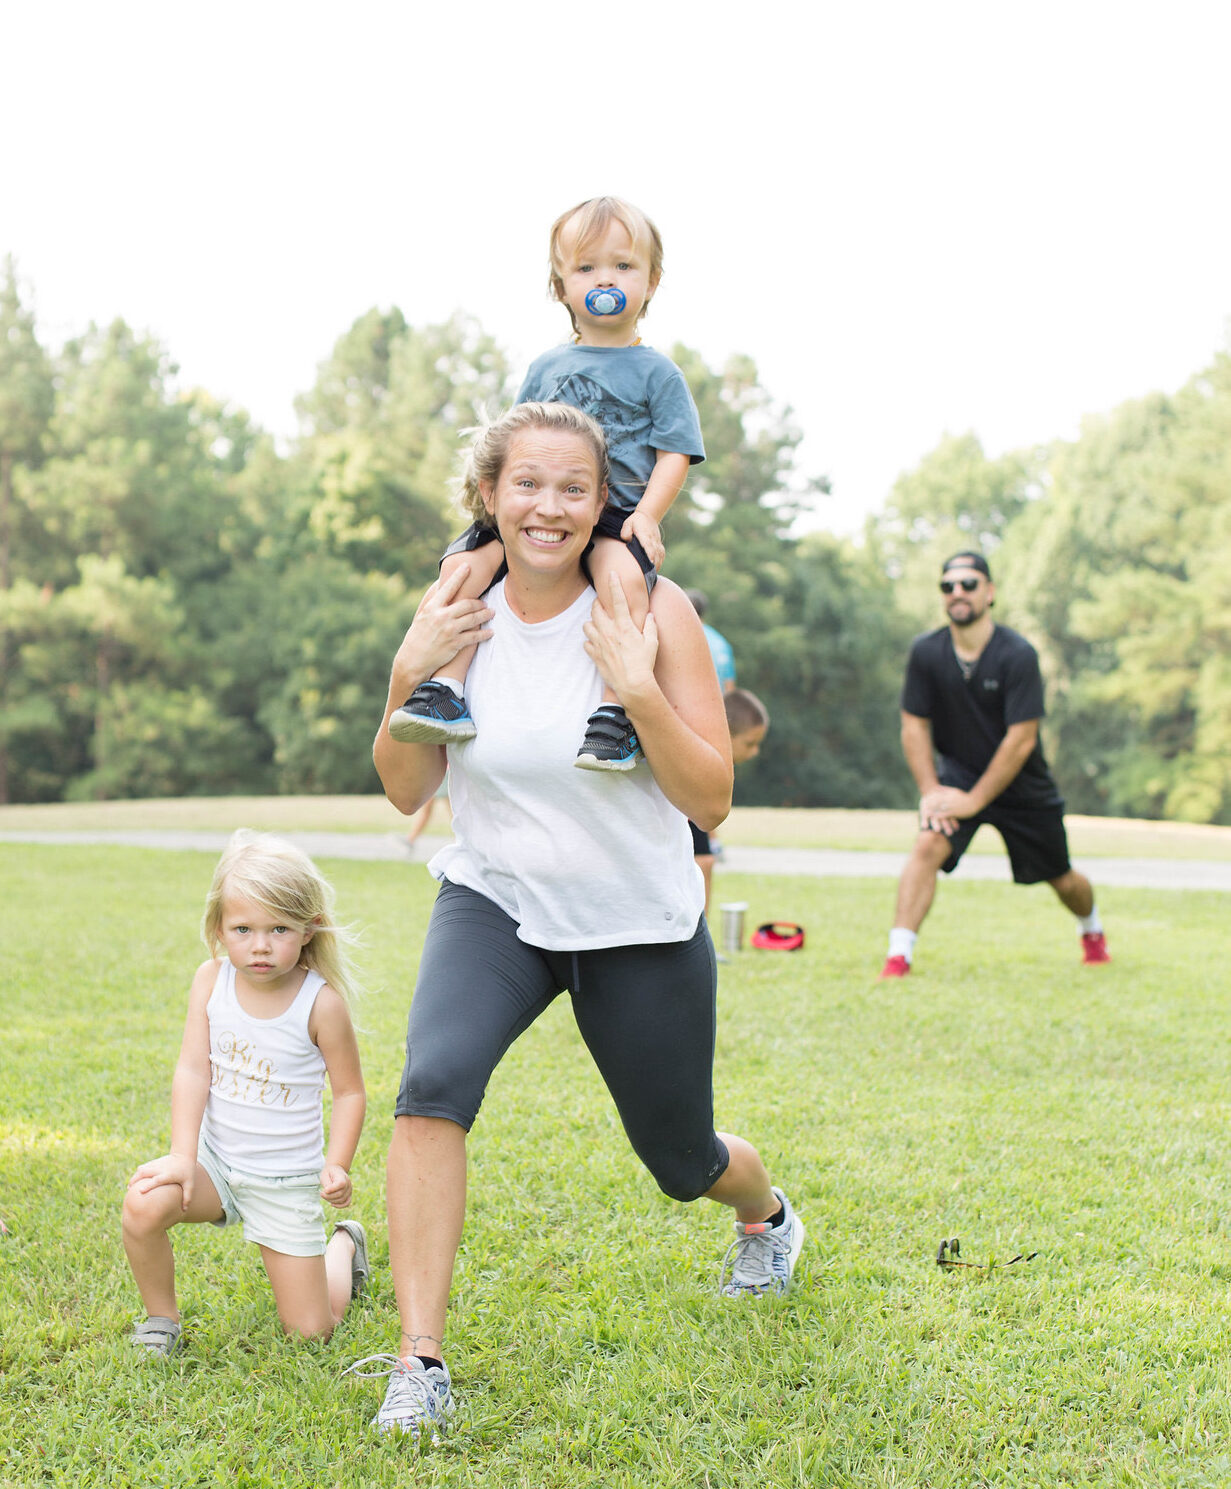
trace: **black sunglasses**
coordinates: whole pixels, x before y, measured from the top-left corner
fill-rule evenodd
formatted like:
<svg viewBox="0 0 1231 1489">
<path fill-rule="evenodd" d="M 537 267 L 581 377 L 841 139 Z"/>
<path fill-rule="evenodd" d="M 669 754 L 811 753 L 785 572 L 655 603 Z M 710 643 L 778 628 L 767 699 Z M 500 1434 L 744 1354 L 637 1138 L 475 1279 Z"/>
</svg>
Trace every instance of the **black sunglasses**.
<svg viewBox="0 0 1231 1489">
<path fill-rule="evenodd" d="M 951 595 L 958 586 L 966 593 L 971 593 L 976 590 L 980 582 L 978 578 L 964 578 L 956 581 L 946 580 L 941 580 L 939 584 L 940 591 L 945 595 Z"/>
</svg>

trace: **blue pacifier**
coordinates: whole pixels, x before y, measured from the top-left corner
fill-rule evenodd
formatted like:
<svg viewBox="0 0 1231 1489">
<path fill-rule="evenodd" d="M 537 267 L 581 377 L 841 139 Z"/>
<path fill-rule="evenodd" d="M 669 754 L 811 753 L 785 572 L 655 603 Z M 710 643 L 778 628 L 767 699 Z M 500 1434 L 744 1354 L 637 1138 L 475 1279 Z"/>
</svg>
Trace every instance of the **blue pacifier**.
<svg viewBox="0 0 1231 1489">
<path fill-rule="evenodd" d="M 617 286 L 608 288 L 597 288 L 587 293 L 584 303 L 587 311 L 594 315 L 601 316 L 620 314 L 626 307 L 626 296 Z"/>
</svg>

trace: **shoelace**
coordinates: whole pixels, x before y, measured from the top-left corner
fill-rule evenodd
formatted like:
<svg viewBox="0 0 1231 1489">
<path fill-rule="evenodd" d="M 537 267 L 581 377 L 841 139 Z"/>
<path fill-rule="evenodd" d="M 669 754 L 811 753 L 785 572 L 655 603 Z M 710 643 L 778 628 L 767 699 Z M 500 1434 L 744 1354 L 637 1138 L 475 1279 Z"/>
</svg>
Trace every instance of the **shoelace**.
<svg viewBox="0 0 1231 1489">
<path fill-rule="evenodd" d="M 433 1421 L 441 1420 L 443 1415 L 439 1390 L 440 1382 L 430 1377 L 427 1372 L 410 1371 L 399 1356 L 387 1354 L 374 1354 L 357 1361 L 346 1369 L 342 1374 L 354 1374 L 361 1378 L 395 1377 L 390 1388 L 392 1411 L 399 1416 L 425 1415 Z M 379 1362 L 385 1368 L 366 1370 L 361 1367 Z"/>
<path fill-rule="evenodd" d="M 343 1375 L 354 1374 L 362 1378 L 378 1378 L 388 1376 L 399 1370 L 408 1374 L 405 1364 L 398 1355 L 378 1353 L 357 1360 L 343 1371 Z M 375 1362 L 383 1363 L 385 1368 L 377 1370 L 365 1370 L 360 1368 Z"/>
<path fill-rule="evenodd" d="M 787 1234 L 770 1231 L 753 1231 L 739 1234 L 727 1249 L 720 1270 L 720 1288 L 729 1285 L 762 1289 L 773 1286 L 779 1279 L 772 1268 L 775 1256 L 788 1257 L 790 1248 Z M 722 1281 L 726 1274 L 728 1260 L 735 1254 L 729 1284 Z"/>
</svg>

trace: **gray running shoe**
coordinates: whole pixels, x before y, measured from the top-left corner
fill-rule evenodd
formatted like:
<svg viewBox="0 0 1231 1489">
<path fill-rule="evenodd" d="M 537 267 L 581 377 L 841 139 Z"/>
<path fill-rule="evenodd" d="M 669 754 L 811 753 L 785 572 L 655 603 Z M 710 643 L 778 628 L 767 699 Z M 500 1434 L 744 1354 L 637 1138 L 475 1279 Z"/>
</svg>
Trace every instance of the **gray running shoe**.
<svg viewBox="0 0 1231 1489">
<path fill-rule="evenodd" d="M 434 1444 L 445 1432 L 454 1409 L 450 1378 L 447 1367 L 428 1367 L 413 1356 L 409 1364 L 396 1355 L 376 1354 L 357 1361 L 347 1372 L 366 1378 L 390 1377 L 383 1403 L 370 1424 L 386 1435 L 398 1433 L 417 1438 L 425 1431 Z M 379 1363 L 383 1368 L 367 1370 L 360 1367 Z"/>
<path fill-rule="evenodd" d="M 460 743 L 475 737 L 476 727 L 464 699 L 458 697 L 447 684 L 429 680 L 415 689 L 410 698 L 391 714 L 387 732 L 398 742 L 440 743 Z"/>
<path fill-rule="evenodd" d="M 351 1265 L 351 1301 L 355 1299 L 365 1290 L 370 1274 L 370 1268 L 368 1263 L 366 1234 L 361 1222 L 349 1219 L 336 1222 L 334 1232 L 343 1231 L 350 1236 L 354 1244 L 354 1253 Z"/>
<path fill-rule="evenodd" d="M 182 1329 L 180 1323 L 164 1316 L 149 1316 L 134 1326 L 130 1339 L 132 1344 L 143 1349 L 147 1354 L 167 1359 L 178 1351 L 182 1338 Z"/>
<path fill-rule="evenodd" d="M 735 1298 L 759 1296 L 765 1293 L 783 1294 L 789 1289 L 795 1265 L 805 1237 L 804 1227 L 782 1190 L 775 1187 L 772 1191 L 782 1204 L 785 1214 L 781 1225 L 772 1228 L 766 1223 L 753 1224 L 735 1223 L 737 1235 L 724 1257 L 719 1278 L 719 1290 L 722 1297 Z"/>
</svg>

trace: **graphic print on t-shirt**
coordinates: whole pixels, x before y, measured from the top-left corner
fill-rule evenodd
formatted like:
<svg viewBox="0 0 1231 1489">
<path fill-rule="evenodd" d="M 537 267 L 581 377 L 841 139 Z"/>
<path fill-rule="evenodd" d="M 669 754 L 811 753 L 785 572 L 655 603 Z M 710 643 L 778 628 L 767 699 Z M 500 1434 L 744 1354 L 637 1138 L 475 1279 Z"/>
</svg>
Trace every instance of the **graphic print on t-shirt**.
<svg viewBox="0 0 1231 1489">
<path fill-rule="evenodd" d="M 287 1083 L 279 1080 L 276 1066 L 268 1057 L 258 1058 L 252 1043 L 232 1031 L 220 1031 L 218 1038 L 218 1055 L 227 1063 L 215 1062 L 211 1074 L 211 1088 L 217 1090 L 220 1096 L 265 1106 L 280 1105 L 286 1108 L 295 1104 L 298 1098 Z"/>
<path fill-rule="evenodd" d="M 596 380 L 580 373 L 565 373 L 553 381 L 549 396 L 543 401 L 568 403 L 588 414 L 600 424 L 606 437 L 613 474 L 622 484 L 629 485 L 629 475 L 636 468 L 624 453 L 630 446 L 637 448 L 644 442 L 646 419 L 644 411 L 614 396 L 611 391 Z"/>
</svg>

